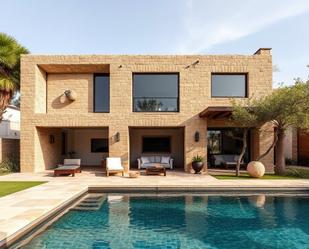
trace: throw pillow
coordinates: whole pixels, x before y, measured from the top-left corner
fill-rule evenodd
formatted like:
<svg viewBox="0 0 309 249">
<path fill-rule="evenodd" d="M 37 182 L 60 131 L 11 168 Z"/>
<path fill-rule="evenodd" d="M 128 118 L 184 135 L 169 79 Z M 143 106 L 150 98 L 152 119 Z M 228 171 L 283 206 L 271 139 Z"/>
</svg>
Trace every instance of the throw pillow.
<svg viewBox="0 0 309 249">
<path fill-rule="evenodd" d="M 160 163 L 169 164 L 170 158 L 169 156 L 162 156 L 161 161 L 162 162 Z"/>
</svg>

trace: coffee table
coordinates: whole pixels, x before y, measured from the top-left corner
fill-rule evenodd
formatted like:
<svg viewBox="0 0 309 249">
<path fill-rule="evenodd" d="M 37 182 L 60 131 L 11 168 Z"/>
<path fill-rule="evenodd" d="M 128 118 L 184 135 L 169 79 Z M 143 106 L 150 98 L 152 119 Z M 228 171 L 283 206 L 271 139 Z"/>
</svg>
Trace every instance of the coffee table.
<svg viewBox="0 0 309 249">
<path fill-rule="evenodd" d="M 164 174 L 165 177 L 166 175 L 166 171 L 165 167 L 164 167 L 160 165 L 156 165 L 156 166 L 146 168 L 146 175 L 157 175 Z"/>
</svg>

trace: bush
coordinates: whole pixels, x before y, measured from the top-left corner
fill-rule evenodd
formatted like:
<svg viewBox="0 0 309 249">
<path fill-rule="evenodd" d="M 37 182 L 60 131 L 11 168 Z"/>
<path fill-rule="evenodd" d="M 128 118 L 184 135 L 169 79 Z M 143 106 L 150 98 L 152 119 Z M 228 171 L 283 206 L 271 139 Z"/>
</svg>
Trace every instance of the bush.
<svg viewBox="0 0 309 249">
<path fill-rule="evenodd" d="M 19 172 L 19 164 L 17 160 L 13 159 L 7 159 L 3 160 L 0 164 L 0 173 L 4 173 Z"/>
<path fill-rule="evenodd" d="M 192 158 L 192 162 L 203 162 L 204 158 L 201 156 L 197 155 Z"/>
<path fill-rule="evenodd" d="M 297 165 L 297 161 L 294 160 L 290 158 L 287 158 L 285 159 L 286 165 Z"/>
</svg>

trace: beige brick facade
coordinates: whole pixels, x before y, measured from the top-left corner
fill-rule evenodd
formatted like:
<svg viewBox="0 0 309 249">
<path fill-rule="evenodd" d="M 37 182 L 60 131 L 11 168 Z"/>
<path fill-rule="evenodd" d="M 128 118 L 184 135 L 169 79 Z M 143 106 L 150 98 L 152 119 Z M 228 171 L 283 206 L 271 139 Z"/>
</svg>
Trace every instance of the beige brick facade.
<svg viewBox="0 0 309 249">
<path fill-rule="evenodd" d="M 21 110 L 21 170 L 25 172 L 42 171 L 60 162 L 59 153 L 59 127 L 109 127 L 109 156 L 120 156 L 127 170 L 130 154 L 129 127 L 184 127 L 184 169 L 189 170 L 192 156 L 199 154 L 206 157 L 207 150 L 206 144 L 207 126 L 215 125 L 210 121 L 199 117 L 199 113 L 209 106 L 231 106 L 230 99 L 226 98 L 211 98 L 211 73 L 217 72 L 228 73 L 248 73 L 248 96 L 260 96 L 269 93 L 272 88 L 272 59 L 269 50 L 261 50 L 255 54 L 247 56 L 241 55 L 200 55 L 180 56 L 122 55 L 108 56 L 102 55 L 64 56 L 52 56 L 26 55 L 21 58 L 21 93 L 22 97 Z M 179 72 L 179 112 L 171 113 L 140 113 L 132 111 L 132 76 L 133 72 Z M 110 73 L 110 113 L 93 113 L 93 73 Z M 265 146 L 271 142 L 272 136 L 267 136 L 257 133 L 254 152 L 255 156 L 263 151 Z M 74 90 L 77 94 L 76 101 L 70 102 L 63 98 L 62 94 L 67 89 Z M 200 140 L 196 143 L 193 136 L 197 130 L 200 134 Z M 271 154 L 265 161 L 266 165 L 271 165 L 273 159 Z M 120 133 L 120 141 L 116 142 L 114 138 L 116 132 Z M 50 144 L 49 135 L 55 136 L 55 142 Z M 198 64 L 193 64 L 198 60 Z M 224 126 L 224 122 L 220 125 Z"/>
</svg>

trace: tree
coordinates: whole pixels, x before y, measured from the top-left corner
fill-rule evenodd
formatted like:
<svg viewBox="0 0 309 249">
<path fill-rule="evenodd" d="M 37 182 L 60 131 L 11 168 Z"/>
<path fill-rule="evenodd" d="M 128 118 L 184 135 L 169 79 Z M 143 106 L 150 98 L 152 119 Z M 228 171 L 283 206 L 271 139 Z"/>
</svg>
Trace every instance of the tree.
<svg viewBox="0 0 309 249">
<path fill-rule="evenodd" d="M 255 112 L 261 122 L 272 122 L 275 130 L 275 137 L 273 145 L 271 147 L 275 148 L 276 163 L 275 168 L 275 174 L 282 175 L 285 173 L 284 140 L 287 128 L 292 127 L 304 129 L 309 129 L 309 81 L 304 82 L 299 79 L 297 79 L 294 85 L 282 87 L 274 90 L 271 94 L 259 100 L 256 104 Z"/>
<path fill-rule="evenodd" d="M 160 109 L 163 105 L 162 102 L 159 102 L 155 99 L 148 99 L 144 98 L 143 100 L 138 100 L 137 103 L 138 110 L 143 111 L 156 111 Z"/>
<path fill-rule="evenodd" d="M 240 176 L 240 165 L 242 161 L 246 151 L 248 145 L 247 144 L 247 140 L 249 129 L 258 125 L 259 123 L 258 118 L 255 114 L 254 112 L 254 108 L 252 108 L 251 99 L 247 99 L 249 100 L 241 102 L 232 101 L 233 107 L 233 109 L 231 118 L 231 122 L 233 123 L 237 126 L 241 128 L 242 132 L 242 137 L 234 137 L 232 138 L 242 140 L 242 147 L 241 152 L 238 158 L 236 166 L 236 176 Z"/>
<path fill-rule="evenodd" d="M 309 81 L 304 82 L 299 79 L 297 79 L 294 85 L 278 88 L 268 95 L 259 99 L 249 101 L 244 104 L 234 103 L 233 113 L 232 117 L 234 121 L 242 127 L 247 127 L 250 125 L 258 127 L 268 122 L 272 123 L 275 129 L 274 140 L 272 144 L 257 160 L 259 160 L 270 152 L 275 147 L 276 164 L 275 167 L 275 173 L 282 176 L 285 172 L 284 143 L 285 133 L 288 127 L 292 127 L 305 129 L 309 129 Z"/>
<path fill-rule="evenodd" d="M 15 92 L 19 90 L 20 84 L 20 58 L 21 54 L 26 54 L 30 52 L 27 49 L 19 44 L 14 38 L 4 33 L 0 33 L 0 122 L 2 119 L 3 114 L 6 108 L 10 102 Z"/>
</svg>

